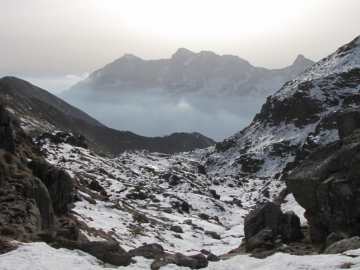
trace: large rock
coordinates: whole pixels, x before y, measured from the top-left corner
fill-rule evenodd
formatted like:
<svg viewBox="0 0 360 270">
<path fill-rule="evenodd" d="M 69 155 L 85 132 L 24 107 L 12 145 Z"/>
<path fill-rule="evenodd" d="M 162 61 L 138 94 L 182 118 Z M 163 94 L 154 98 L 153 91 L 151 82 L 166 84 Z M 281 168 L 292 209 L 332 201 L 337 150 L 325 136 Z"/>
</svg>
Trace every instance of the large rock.
<svg viewBox="0 0 360 270">
<path fill-rule="evenodd" d="M 128 266 L 131 262 L 131 258 L 129 254 L 115 242 L 105 241 L 94 241 L 92 242 L 87 242 L 80 245 L 79 249 L 90 254 L 106 263 L 109 263 L 113 265 L 120 266 Z"/>
<path fill-rule="evenodd" d="M 271 202 L 268 202 L 258 207 L 247 215 L 245 219 L 244 229 L 246 241 L 253 237 L 257 234 L 262 230 L 266 228 L 271 229 L 274 238 L 281 234 L 281 230 L 283 215 L 279 205 L 277 205 Z"/>
<path fill-rule="evenodd" d="M 281 234 L 282 238 L 281 237 L 282 242 L 288 244 L 288 243 L 296 241 L 302 239 L 304 236 L 301 230 L 300 225 L 300 218 L 292 211 L 288 211 L 283 214 L 283 218 Z"/>
<path fill-rule="evenodd" d="M 164 255 L 164 249 L 161 245 L 156 243 L 151 243 L 153 244 L 145 244 L 141 246 L 131 250 L 128 252 L 131 257 L 138 256 L 142 256 L 148 259 L 155 259 L 159 258 Z"/>
<path fill-rule="evenodd" d="M 286 183 L 290 192 L 292 192 L 296 200 L 302 207 L 306 209 L 305 215 L 310 225 L 310 237 L 312 241 L 324 241 L 328 235 L 334 232 L 340 232 L 344 233 L 350 237 L 360 235 L 360 129 L 357 128 L 358 122 L 357 122 L 359 111 L 352 110 L 342 114 L 339 118 L 339 133 L 342 140 L 317 148 L 298 168 L 294 169 L 286 179 Z"/>
<path fill-rule="evenodd" d="M 61 215 L 67 213 L 72 208 L 74 200 L 74 184 L 73 180 L 69 174 L 65 170 L 56 168 L 46 163 L 39 163 L 32 161 L 29 165 L 33 171 L 36 176 L 44 183 L 50 195 L 52 202 L 53 209 L 56 215 Z"/>
<path fill-rule="evenodd" d="M 168 254 L 165 256 L 160 259 L 162 260 L 157 260 L 152 263 L 151 268 L 153 270 L 157 270 L 164 266 L 168 264 L 175 264 L 182 267 L 187 267 L 191 269 L 195 269 L 198 263 L 199 262 L 195 259 L 180 253 L 176 253 L 174 254 Z"/>
<path fill-rule="evenodd" d="M 294 212 L 290 211 L 283 213 L 282 212 L 279 205 L 272 202 L 266 202 L 265 204 L 261 205 L 256 208 L 246 216 L 244 227 L 246 243 L 246 251 L 248 252 L 261 247 L 267 249 L 275 248 L 274 241 L 281 236 L 282 243 L 290 243 L 302 239 L 303 235 L 300 228 L 300 220 L 298 216 L 296 216 Z"/>
<path fill-rule="evenodd" d="M 248 252 L 252 251 L 257 248 L 273 249 L 274 245 L 273 241 L 274 239 L 273 231 L 268 227 L 266 227 L 259 232 L 255 235 L 246 241 L 246 251 Z"/>
<path fill-rule="evenodd" d="M 360 247 L 360 237 L 358 236 L 348 239 L 344 239 L 335 243 L 331 245 L 326 249 L 324 253 L 328 254 L 332 254 L 341 253 L 348 250 L 359 249 Z"/>
<path fill-rule="evenodd" d="M 25 197 L 29 199 L 33 199 L 35 201 L 36 205 L 40 212 L 41 218 L 41 228 L 44 230 L 53 230 L 55 227 L 55 219 L 52 207 L 51 199 L 47 189 L 43 183 L 39 179 L 35 177 L 25 179 L 17 181 L 16 186 L 17 190 Z"/>
</svg>

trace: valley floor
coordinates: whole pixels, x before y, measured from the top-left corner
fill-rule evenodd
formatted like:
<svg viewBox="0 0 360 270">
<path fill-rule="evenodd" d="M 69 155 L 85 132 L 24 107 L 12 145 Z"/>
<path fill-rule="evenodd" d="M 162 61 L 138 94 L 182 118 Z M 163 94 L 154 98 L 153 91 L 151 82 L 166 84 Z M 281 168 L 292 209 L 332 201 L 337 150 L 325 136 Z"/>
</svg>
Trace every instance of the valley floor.
<svg viewBox="0 0 360 270">
<path fill-rule="evenodd" d="M 353 257 L 360 255 L 360 249 L 358 250 L 348 251 L 343 254 L 329 255 L 319 255 L 297 256 L 279 253 L 264 259 L 258 259 L 250 257 L 247 255 L 239 255 L 229 259 L 217 262 L 210 262 L 206 269 L 221 270 L 245 270 L 250 269 L 265 270 L 282 270 L 295 269 L 318 270 L 339 269 L 348 265 L 352 269 L 360 269 L 360 257 Z M 0 268 L 4 270 L 24 270 L 31 269 L 35 270 L 46 269 L 50 270 L 69 269 L 85 270 L 106 269 L 106 265 L 102 265 L 100 261 L 93 257 L 85 253 L 78 250 L 71 251 L 64 249 L 55 250 L 44 243 L 31 243 L 29 244 L 22 244 L 17 250 L 1 255 L 0 256 Z M 142 257 L 135 257 L 137 263 L 124 267 L 119 267 L 116 269 L 149 269 L 153 260 L 148 260 Z M 186 267 L 180 267 L 174 264 L 170 264 L 160 269 L 170 269 L 174 270 L 179 269 L 190 269 Z"/>
</svg>

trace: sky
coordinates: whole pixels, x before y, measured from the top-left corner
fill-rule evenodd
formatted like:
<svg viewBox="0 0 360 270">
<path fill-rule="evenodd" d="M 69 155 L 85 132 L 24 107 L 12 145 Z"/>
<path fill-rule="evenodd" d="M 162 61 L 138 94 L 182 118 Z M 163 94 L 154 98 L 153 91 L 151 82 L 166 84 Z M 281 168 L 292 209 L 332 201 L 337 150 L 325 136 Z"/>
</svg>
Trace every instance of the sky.
<svg viewBox="0 0 360 270">
<path fill-rule="evenodd" d="M 307 58 L 317 61 L 334 51 L 360 34 L 360 0 L 221 0 L 153 0 L 149 1 L 132 0 L 0 0 L 0 69 L 14 70 L 29 69 L 52 70 L 76 74 L 81 77 L 84 73 L 98 69 L 128 52 L 146 60 L 168 58 L 179 48 L 184 47 L 194 52 L 211 51 L 221 55 L 226 54 L 236 55 L 247 60 L 255 66 L 270 68 L 279 68 L 290 65 L 299 53 L 304 54 Z"/>
</svg>

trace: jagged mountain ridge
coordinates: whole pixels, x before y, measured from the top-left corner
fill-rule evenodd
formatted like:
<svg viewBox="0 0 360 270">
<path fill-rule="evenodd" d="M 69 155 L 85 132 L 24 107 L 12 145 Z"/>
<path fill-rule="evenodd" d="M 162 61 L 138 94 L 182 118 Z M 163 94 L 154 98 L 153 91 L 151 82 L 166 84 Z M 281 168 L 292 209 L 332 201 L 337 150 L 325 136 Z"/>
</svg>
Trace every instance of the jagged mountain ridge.
<svg viewBox="0 0 360 270">
<path fill-rule="evenodd" d="M 127 54 L 91 74 L 86 78 L 59 95 L 68 100 L 75 95 L 79 95 L 86 99 L 89 92 L 107 92 L 111 93 L 129 91 L 149 91 L 153 93 L 158 93 L 174 95 L 194 95 L 220 97 L 239 96 L 266 96 L 278 89 L 287 81 L 293 78 L 314 63 L 300 54 L 292 65 L 284 68 L 271 70 L 252 66 L 249 62 L 236 56 L 228 55 L 221 56 L 209 51 L 203 51 L 195 53 L 181 47 L 170 59 L 151 60 L 146 61 L 131 54 Z"/>
<path fill-rule="evenodd" d="M 118 154 L 125 150 L 145 150 L 169 153 L 188 151 L 195 148 L 202 148 L 215 144 L 213 140 L 204 136 L 199 133 L 174 133 L 168 136 L 152 138 L 138 135 L 128 131 L 120 131 L 106 127 L 80 110 L 68 104 L 57 97 L 23 80 L 13 77 L 5 77 L 0 79 L 0 102 L 9 112 L 12 118 L 17 120 L 22 127 L 30 134 L 34 136 L 44 132 L 48 132 L 56 130 L 80 134 L 84 136 L 89 147 L 99 153 L 113 155 Z"/>
<path fill-rule="evenodd" d="M 358 36 L 351 42 L 341 47 L 335 52 L 318 62 L 294 79 L 288 82 L 278 91 L 267 99 L 260 112 L 249 126 L 216 146 L 213 150 L 209 150 L 206 164 L 208 171 L 216 171 L 225 175 L 236 174 L 244 176 L 271 177 L 278 176 L 281 172 L 290 170 L 308 155 L 311 150 L 318 146 L 338 139 L 336 124 L 336 117 L 341 110 L 360 106 L 360 40 Z"/>
</svg>

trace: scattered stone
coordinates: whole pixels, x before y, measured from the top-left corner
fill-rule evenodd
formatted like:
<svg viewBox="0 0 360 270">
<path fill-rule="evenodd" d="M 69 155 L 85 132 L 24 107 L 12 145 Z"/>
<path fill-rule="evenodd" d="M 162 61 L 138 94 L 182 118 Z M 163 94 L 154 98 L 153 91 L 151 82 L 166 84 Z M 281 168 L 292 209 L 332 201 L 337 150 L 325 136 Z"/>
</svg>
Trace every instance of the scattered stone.
<svg viewBox="0 0 360 270">
<path fill-rule="evenodd" d="M 164 255 L 164 249 L 161 245 L 156 243 L 151 243 L 153 244 L 145 244 L 137 248 L 131 250 L 127 253 L 132 257 L 139 256 L 142 256 L 148 259 L 157 259 Z"/>
<path fill-rule="evenodd" d="M 198 261 L 197 262 L 196 269 L 206 268 L 208 265 L 208 261 L 207 257 L 200 253 L 198 254 L 188 256 L 194 259 Z"/>
<path fill-rule="evenodd" d="M 183 223 L 183 224 L 192 225 L 192 220 L 190 219 L 186 219 L 188 220 L 184 220 Z"/>
<path fill-rule="evenodd" d="M 212 196 L 216 199 L 220 199 L 221 196 L 217 194 L 216 190 L 210 189 L 209 191 Z"/>
<path fill-rule="evenodd" d="M 354 266 L 354 263 L 348 262 L 344 263 L 340 266 L 340 269 L 350 269 L 353 264 Z"/>
<path fill-rule="evenodd" d="M 183 230 L 181 226 L 176 225 L 172 225 L 170 228 L 170 230 L 175 232 L 178 233 L 183 233 Z"/>
<path fill-rule="evenodd" d="M 204 213 L 202 213 L 198 214 L 199 217 L 204 220 L 207 220 L 211 217 L 209 215 Z"/>
<path fill-rule="evenodd" d="M 137 221 L 141 223 L 150 223 L 150 222 L 148 218 L 145 214 L 141 213 L 137 213 L 133 215 L 133 219 L 136 221 Z"/>
<path fill-rule="evenodd" d="M 219 234 L 217 232 L 211 231 L 206 230 L 205 233 L 206 235 L 210 235 L 213 239 L 219 239 L 220 241 L 221 238 Z"/>
<path fill-rule="evenodd" d="M 220 258 L 216 255 L 210 252 L 207 256 L 208 261 L 213 261 L 211 262 L 220 261 Z"/>
</svg>

